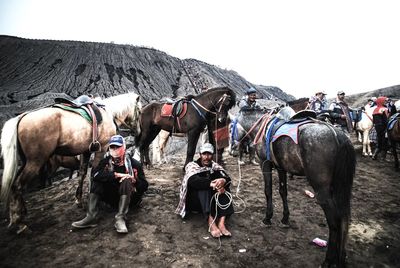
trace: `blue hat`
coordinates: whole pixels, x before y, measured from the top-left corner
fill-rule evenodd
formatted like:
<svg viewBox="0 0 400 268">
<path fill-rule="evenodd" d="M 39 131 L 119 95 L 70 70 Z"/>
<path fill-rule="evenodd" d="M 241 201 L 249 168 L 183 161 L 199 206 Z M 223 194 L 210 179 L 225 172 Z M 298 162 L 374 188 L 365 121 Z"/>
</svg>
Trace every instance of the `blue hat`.
<svg viewBox="0 0 400 268">
<path fill-rule="evenodd" d="M 256 89 L 255 89 L 252 87 L 250 87 L 250 88 L 246 90 L 246 94 L 249 95 L 255 93 L 257 93 Z"/>
<path fill-rule="evenodd" d="M 123 146 L 125 142 L 123 137 L 120 135 L 116 135 L 112 136 L 109 142 L 109 145 Z"/>
</svg>

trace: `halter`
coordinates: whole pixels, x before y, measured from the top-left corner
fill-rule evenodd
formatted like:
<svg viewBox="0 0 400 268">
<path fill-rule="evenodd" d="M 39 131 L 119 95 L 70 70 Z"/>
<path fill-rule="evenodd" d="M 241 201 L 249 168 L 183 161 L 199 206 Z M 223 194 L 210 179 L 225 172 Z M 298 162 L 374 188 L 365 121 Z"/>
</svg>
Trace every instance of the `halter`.
<svg viewBox="0 0 400 268">
<path fill-rule="evenodd" d="M 207 112 L 214 115 L 216 118 L 221 111 L 221 110 L 228 96 L 225 92 L 215 104 L 214 104 L 210 101 L 213 106 L 216 107 L 220 102 L 219 108 L 215 110 L 217 111 L 215 112 L 211 111 L 205 107 L 195 99 L 191 99 L 191 102 L 193 106 L 202 118 L 205 120 L 205 117 L 201 112 L 197 106 L 198 106 Z M 216 152 L 219 150 L 218 145 L 217 141 L 215 142 Z M 217 129 L 218 123 L 216 119 L 215 122 L 215 130 Z M 218 152 L 216 155 L 216 160 L 218 163 Z"/>
<path fill-rule="evenodd" d="M 207 112 L 212 114 L 216 116 L 220 113 L 223 105 L 225 101 L 228 96 L 225 92 L 216 103 L 217 104 L 214 104 L 211 102 L 214 107 L 219 103 L 221 102 L 220 106 L 219 107 L 216 111 L 216 112 L 211 111 L 205 107 L 200 103 L 197 100 L 193 99 L 191 101 L 198 106 Z M 203 115 L 202 117 L 204 118 Z"/>
</svg>

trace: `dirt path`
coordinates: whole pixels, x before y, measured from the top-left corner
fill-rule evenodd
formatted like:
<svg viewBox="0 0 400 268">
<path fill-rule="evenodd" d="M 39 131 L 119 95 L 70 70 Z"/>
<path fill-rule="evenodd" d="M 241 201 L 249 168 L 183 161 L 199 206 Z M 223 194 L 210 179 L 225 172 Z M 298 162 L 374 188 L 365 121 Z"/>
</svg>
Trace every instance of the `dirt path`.
<svg viewBox="0 0 400 268">
<path fill-rule="evenodd" d="M 236 207 L 236 211 L 245 210 L 233 216 L 228 223 L 234 237 L 221 239 L 221 245 L 207 233 L 207 225 L 200 215 L 194 215 L 184 221 L 173 213 L 178 201 L 183 156 L 177 165 L 165 165 L 146 172 L 151 186 L 141 208 L 129 212 L 129 235 L 121 236 L 116 233 L 113 226 L 115 212 L 103 207 L 98 228 L 76 231 L 71 231 L 70 226 L 72 222 L 83 217 L 85 212 L 73 205 L 73 201 L 76 181 L 62 181 L 49 188 L 27 195 L 28 221 L 33 233 L 17 236 L 7 232 L 7 218 L 5 213 L 1 213 L 0 234 L 0 267 L 80 267 L 84 266 L 97 267 L 188 267 L 318 267 L 325 257 L 325 249 L 312 244 L 311 240 L 317 237 L 327 240 L 328 230 L 323 212 L 315 200 L 303 194 L 305 189 L 311 190 L 304 179 L 295 178 L 288 181 L 291 228 L 283 228 L 279 226 L 279 221 L 282 216 L 282 203 L 279 196 L 277 180 L 274 181 L 274 211 L 273 226 L 267 229 L 261 222 L 265 212 L 265 200 L 260 168 L 244 165 L 240 191 L 240 195 L 245 201 L 246 206 Z M 347 248 L 349 267 L 396 267 L 400 261 L 400 200 L 399 173 L 393 172 L 392 163 L 375 161 L 359 157 L 353 191 L 352 212 L 352 220 Z M 238 170 L 235 159 L 228 157 L 226 168 L 228 172 L 234 179 L 233 187 L 237 185 Z M 356 152 L 360 155 L 358 144 Z"/>
</svg>

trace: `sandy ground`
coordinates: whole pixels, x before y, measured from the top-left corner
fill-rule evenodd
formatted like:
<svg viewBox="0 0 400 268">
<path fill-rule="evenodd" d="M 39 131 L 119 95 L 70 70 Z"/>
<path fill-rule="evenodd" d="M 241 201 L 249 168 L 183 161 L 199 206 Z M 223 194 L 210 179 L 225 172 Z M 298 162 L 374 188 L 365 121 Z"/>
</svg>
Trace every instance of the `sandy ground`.
<svg viewBox="0 0 400 268">
<path fill-rule="evenodd" d="M 72 222 L 81 219 L 86 212 L 74 204 L 74 192 L 76 188 L 76 180 L 57 182 L 48 188 L 25 195 L 27 203 L 28 213 L 27 220 L 32 232 L 18 236 L 7 231 L 8 218 L 5 213 L 1 212 L 0 233 L 0 267 L 161 267 L 318 267 L 324 260 L 326 249 L 317 246 L 310 241 L 317 237 L 327 240 L 328 230 L 323 212 L 315 200 L 304 194 L 305 189 L 311 189 L 303 178 L 289 179 L 288 192 L 291 225 L 289 229 L 278 226 L 282 215 L 282 203 L 279 197 L 277 179 L 274 183 L 274 210 L 273 227 L 267 228 L 262 223 L 265 211 L 265 200 L 260 168 L 248 165 L 243 167 L 239 195 L 245 203 L 235 198 L 240 205 L 234 209 L 242 212 L 233 215 L 228 224 L 233 234 L 233 238 L 214 239 L 208 234 L 206 222 L 200 215 L 194 215 L 183 221 L 173 212 L 178 202 L 182 165 L 184 161 L 182 155 L 174 155 L 170 163 L 145 171 L 150 184 L 150 188 L 140 208 L 130 211 L 128 226 L 130 232 L 126 235 L 118 235 L 113 228 L 115 211 L 103 206 L 98 226 L 91 229 L 72 231 L 70 227 Z M 392 162 L 377 162 L 367 158 L 358 157 L 356 176 L 354 181 L 352 207 L 352 218 L 347 249 L 348 259 L 348 267 L 398 267 L 400 260 L 400 201 L 399 172 L 393 171 Z M 238 167 L 234 158 L 226 157 L 226 170 L 234 178 L 233 193 L 237 191 L 238 177 Z M 357 154 L 360 155 L 360 146 L 356 144 Z"/>
</svg>

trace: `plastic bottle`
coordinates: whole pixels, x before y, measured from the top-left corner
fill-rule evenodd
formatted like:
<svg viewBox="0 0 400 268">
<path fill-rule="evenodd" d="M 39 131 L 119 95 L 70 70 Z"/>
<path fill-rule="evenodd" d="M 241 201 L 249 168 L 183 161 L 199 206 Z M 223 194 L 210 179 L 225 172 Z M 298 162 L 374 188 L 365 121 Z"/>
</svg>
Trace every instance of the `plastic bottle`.
<svg viewBox="0 0 400 268">
<path fill-rule="evenodd" d="M 321 247 L 326 247 L 327 245 L 327 241 L 324 240 L 317 237 L 318 238 L 313 239 L 312 242 Z"/>
</svg>

